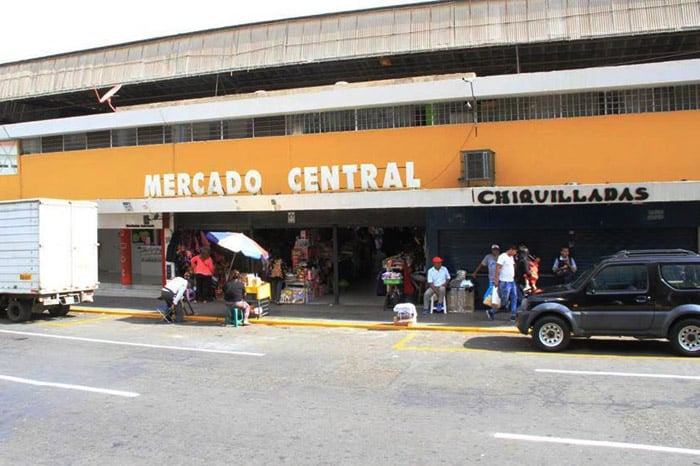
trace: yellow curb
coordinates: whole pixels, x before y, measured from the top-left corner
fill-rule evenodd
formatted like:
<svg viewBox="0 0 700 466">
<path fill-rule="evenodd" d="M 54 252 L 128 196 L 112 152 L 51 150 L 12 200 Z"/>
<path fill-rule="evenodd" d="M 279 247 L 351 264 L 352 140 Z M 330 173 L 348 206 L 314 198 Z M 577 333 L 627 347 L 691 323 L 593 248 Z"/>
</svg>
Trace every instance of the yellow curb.
<svg viewBox="0 0 700 466">
<path fill-rule="evenodd" d="M 399 331 L 403 330 L 422 331 L 477 333 L 519 334 L 518 330 L 513 328 L 495 327 L 434 326 L 428 325 L 398 326 L 391 323 L 368 323 L 352 321 L 306 320 L 301 320 L 277 318 L 267 316 L 262 319 L 251 319 L 249 323 L 273 326 L 289 326 L 331 328 L 352 328 L 372 330 L 390 330 Z M 162 318 L 157 311 L 144 311 L 129 309 L 103 308 L 94 307 L 72 306 L 72 310 L 82 312 L 158 319 Z M 192 316 L 185 316 L 185 320 L 189 321 L 210 322 L 223 322 L 225 317 L 203 316 L 196 315 Z"/>
</svg>

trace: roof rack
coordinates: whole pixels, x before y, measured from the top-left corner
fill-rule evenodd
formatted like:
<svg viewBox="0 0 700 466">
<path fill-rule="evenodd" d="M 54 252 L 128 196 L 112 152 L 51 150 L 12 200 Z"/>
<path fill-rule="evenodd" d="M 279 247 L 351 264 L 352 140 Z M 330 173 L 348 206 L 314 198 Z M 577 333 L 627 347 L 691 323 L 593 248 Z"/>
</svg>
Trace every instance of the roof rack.
<svg viewBox="0 0 700 466">
<path fill-rule="evenodd" d="M 692 251 L 683 249 L 640 249 L 638 250 L 621 250 L 612 255 L 611 257 L 630 257 L 646 255 L 665 256 L 694 256 L 699 254 Z"/>
</svg>

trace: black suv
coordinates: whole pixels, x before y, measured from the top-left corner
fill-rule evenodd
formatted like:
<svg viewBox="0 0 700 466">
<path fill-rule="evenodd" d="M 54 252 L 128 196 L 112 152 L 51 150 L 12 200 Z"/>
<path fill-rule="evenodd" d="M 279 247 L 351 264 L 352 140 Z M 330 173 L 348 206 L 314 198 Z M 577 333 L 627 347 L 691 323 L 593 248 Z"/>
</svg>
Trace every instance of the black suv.
<svg viewBox="0 0 700 466">
<path fill-rule="evenodd" d="M 534 345 L 545 351 L 558 351 L 567 347 L 571 337 L 610 336 L 629 336 L 641 338 L 667 338 L 678 353 L 687 356 L 700 356 L 700 255 L 688 250 L 673 249 L 669 250 L 638 250 L 622 251 L 602 259 L 593 269 L 581 274 L 573 283 L 543 289 L 541 293 L 531 295 L 524 299 L 517 313 L 517 327 L 521 333 L 527 334 L 532 330 Z"/>
</svg>

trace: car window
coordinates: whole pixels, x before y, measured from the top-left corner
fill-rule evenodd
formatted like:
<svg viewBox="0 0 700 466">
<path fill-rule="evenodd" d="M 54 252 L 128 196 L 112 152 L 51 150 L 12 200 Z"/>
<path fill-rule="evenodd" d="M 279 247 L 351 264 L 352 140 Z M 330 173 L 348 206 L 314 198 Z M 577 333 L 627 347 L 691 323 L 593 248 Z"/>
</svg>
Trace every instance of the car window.
<svg viewBox="0 0 700 466">
<path fill-rule="evenodd" d="M 660 268 L 662 279 L 672 287 L 678 289 L 700 289 L 700 264 L 663 264 Z"/>
<path fill-rule="evenodd" d="M 594 279 L 594 287 L 596 291 L 631 291 L 635 292 L 648 290 L 648 279 L 647 266 L 642 264 L 622 264 L 620 265 L 612 265 L 600 270 Z"/>
</svg>

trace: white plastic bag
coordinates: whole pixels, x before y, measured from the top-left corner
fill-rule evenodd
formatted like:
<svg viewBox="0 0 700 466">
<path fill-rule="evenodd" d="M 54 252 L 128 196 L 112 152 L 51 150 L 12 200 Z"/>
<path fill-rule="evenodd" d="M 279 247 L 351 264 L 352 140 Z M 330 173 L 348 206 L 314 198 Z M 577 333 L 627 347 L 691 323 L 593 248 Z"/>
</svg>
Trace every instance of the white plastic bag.
<svg viewBox="0 0 700 466">
<path fill-rule="evenodd" d="M 492 292 L 491 299 L 491 307 L 498 309 L 501 305 L 501 300 L 498 291 L 498 287 L 494 287 Z"/>
</svg>

